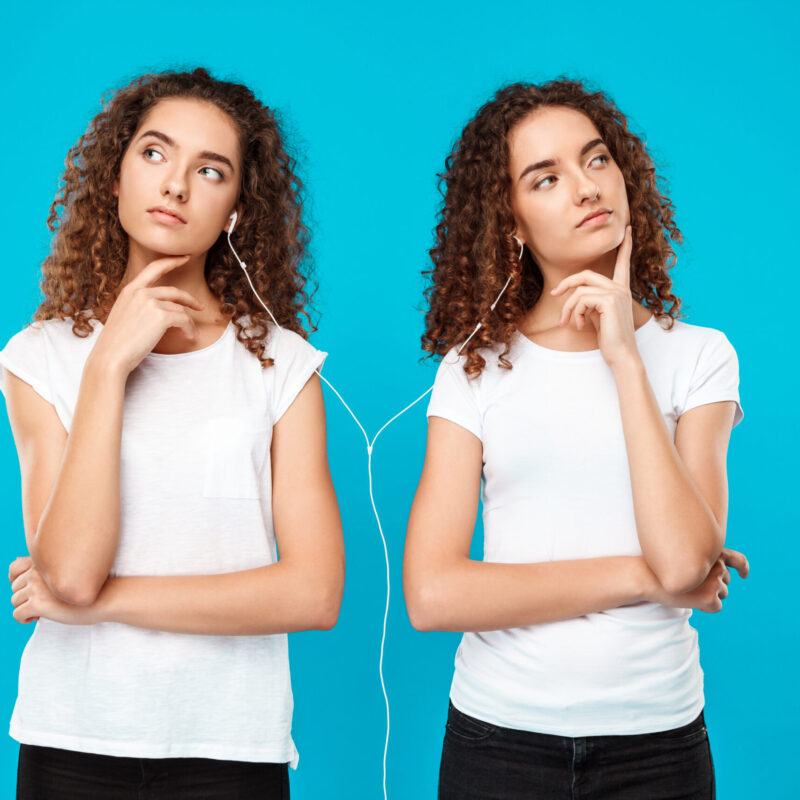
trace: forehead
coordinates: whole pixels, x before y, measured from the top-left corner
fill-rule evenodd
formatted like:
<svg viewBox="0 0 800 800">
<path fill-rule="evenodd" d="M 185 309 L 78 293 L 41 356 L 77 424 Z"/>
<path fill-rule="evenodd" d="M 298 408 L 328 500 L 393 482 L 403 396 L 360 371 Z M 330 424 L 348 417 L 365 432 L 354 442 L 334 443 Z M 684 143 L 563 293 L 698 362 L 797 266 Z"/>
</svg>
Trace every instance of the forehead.
<svg viewBox="0 0 800 800">
<path fill-rule="evenodd" d="M 583 113 L 574 109 L 558 106 L 548 106 L 534 111 L 519 122 L 511 130 L 508 137 L 510 165 L 515 172 L 514 167 L 521 166 L 547 159 L 562 160 L 576 157 L 582 146 L 593 139 L 602 137 L 592 121 Z"/>
<path fill-rule="evenodd" d="M 156 130 L 174 140 L 177 147 L 191 151 L 211 151 L 225 155 L 238 166 L 239 162 L 239 132 L 232 118 L 214 104 L 206 101 L 190 98 L 167 98 L 160 101 L 148 111 L 139 123 L 135 137 L 147 130 Z"/>
</svg>

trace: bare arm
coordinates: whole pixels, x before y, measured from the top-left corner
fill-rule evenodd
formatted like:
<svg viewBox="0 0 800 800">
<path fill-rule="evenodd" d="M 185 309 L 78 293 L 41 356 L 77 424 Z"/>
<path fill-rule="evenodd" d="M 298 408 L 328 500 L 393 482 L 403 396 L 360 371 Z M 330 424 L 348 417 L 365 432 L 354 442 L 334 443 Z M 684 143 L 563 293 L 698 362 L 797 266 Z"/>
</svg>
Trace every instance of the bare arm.
<svg viewBox="0 0 800 800">
<path fill-rule="evenodd" d="M 61 600 L 78 605 L 92 604 L 108 575 L 117 551 L 119 532 L 119 463 L 124 394 L 128 375 L 163 336 L 168 327 L 179 327 L 192 337 L 196 328 L 185 307 L 204 308 L 189 292 L 166 286 L 152 286 L 168 271 L 186 262 L 186 255 L 154 260 L 121 290 L 105 324 L 85 364 L 69 436 L 58 419 L 54 408 L 19 378 L 8 378 L 8 413 L 19 456 L 23 490 L 23 514 L 28 551 L 49 588 Z"/>
<path fill-rule="evenodd" d="M 71 432 L 68 436 L 52 405 L 21 379 L 4 370 L 8 414 L 19 458 L 21 474 L 23 519 L 28 550 L 53 592 L 64 601 L 79 604 L 90 603 L 108 574 L 117 549 L 119 522 L 119 458 L 124 380 L 87 362 L 83 375 Z"/>
<path fill-rule="evenodd" d="M 690 410 L 679 418 L 673 443 L 640 359 L 635 358 L 613 367 L 617 385 L 630 471 L 637 531 L 643 554 L 665 588 L 676 593 L 689 591 L 702 582 L 721 552 L 724 544 L 727 509 L 727 487 L 726 456 L 736 403 L 729 401 L 707 404 Z"/>
<path fill-rule="evenodd" d="M 643 557 L 625 556 L 525 564 L 486 563 L 468 558 L 477 513 L 482 461 L 482 444 L 476 436 L 449 420 L 433 416 L 429 418 L 427 447 L 424 468 L 410 515 L 404 557 L 404 588 L 410 620 L 416 629 L 466 631 L 495 630 L 571 618 L 651 598 L 659 587 Z"/>
<path fill-rule="evenodd" d="M 586 268 L 563 279 L 550 292 L 556 296 L 573 289 L 562 308 L 559 325 L 574 319 L 577 329 L 583 329 L 587 316 L 596 330 L 601 351 L 615 378 L 630 471 L 637 532 L 643 555 L 665 589 L 675 593 L 686 592 L 701 584 L 723 551 L 727 502 L 726 454 L 735 410 L 733 401 L 713 403 L 690 410 L 679 419 L 674 442 L 663 419 L 636 344 L 630 286 L 632 229 L 627 225 L 623 241 L 618 249 L 612 279 Z"/>
<path fill-rule="evenodd" d="M 256 635 L 333 627 L 339 614 L 344 580 L 344 550 L 339 512 L 327 462 L 324 406 L 319 378 L 313 375 L 274 428 L 271 453 L 272 457 L 273 516 L 280 557 L 278 563 L 243 571 L 214 575 L 135 577 L 108 578 L 94 605 L 79 609 L 52 602 L 32 571 L 20 573 L 13 583 L 16 618 L 21 622 L 38 615 L 70 624 L 89 624 L 108 620 L 156 630 L 211 635 Z"/>
<path fill-rule="evenodd" d="M 719 612 L 730 580 L 728 566 L 734 566 L 743 578 L 750 568 L 744 555 L 736 551 L 724 550 L 701 584 L 688 593 L 668 593 L 642 556 L 624 556 L 532 563 L 488 563 L 468 558 L 478 506 L 482 453 L 481 440 L 460 426 L 443 418 L 430 416 L 424 467 L 409 519 L 404 562 L 404 586 L 407 609 L 413 626 L 420 630 L 482 631 L 518 627 L 576 617 L 641 601 L 653 602 L 675 607 L 694 608 L 711 613 Z"/>
</svg>

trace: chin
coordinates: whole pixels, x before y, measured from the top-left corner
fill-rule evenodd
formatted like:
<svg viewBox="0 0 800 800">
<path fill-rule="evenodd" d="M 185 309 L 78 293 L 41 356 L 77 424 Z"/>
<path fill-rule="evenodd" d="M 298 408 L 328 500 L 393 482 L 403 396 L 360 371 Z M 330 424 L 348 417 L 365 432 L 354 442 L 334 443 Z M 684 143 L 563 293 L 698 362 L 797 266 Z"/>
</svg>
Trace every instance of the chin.
<svg viewBox="0 0 800 800">
<path fill-rule="evenodd" d="M 196 242 L 191 244 L 187 243 L 184 236 L 178 236 L 175 232 L 167 231 L 154 233 L 150 231 L 127 231 L 130 243 L 140 249 L 156 253 L 165 256 L 173 256 L 189 254 L 195 256 L 197 249 Z"/>
</svg>

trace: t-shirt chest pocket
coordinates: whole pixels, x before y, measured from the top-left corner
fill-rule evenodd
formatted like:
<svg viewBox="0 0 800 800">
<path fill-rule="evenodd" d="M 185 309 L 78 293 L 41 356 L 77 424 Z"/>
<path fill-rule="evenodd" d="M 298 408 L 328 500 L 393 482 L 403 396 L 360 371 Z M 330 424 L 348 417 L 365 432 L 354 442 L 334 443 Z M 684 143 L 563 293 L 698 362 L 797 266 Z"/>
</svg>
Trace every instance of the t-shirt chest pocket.
<svg viewBox="0 0 800 800">
<path fill-rule="evenodd" d="M 230 498 L 259 498 L 264 492 L 263 482 L 270 479 L 262 473 L 269 443 L 270 433 L 265 419 L 245 415 L 241 416 L 219 416 L 208 419 L 205 426 L 205 453 L 203 495 L 207 497 Z"/>
</svg>

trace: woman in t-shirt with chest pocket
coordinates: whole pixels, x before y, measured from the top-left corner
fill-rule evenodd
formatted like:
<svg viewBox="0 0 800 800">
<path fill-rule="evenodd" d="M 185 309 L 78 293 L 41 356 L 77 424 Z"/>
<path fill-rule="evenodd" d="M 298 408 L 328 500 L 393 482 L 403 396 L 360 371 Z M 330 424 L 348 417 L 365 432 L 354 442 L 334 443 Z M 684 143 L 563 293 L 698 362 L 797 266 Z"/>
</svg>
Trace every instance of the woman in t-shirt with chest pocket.
<svg viewBox="0 0 800 800">
<path fill-rule="evenodd" d="M 18 798 L 120 798 L 144 788 L 150 797 L 288 798 L 288 767 L 298 763 L 291 732 L 292 702 L 286 632 L 334 626 L 343 588 L 344 557 L 338 507 L 327 464 L 324 407 L 317 371 L 326 356 L 307 343 L 300 319 L 307 305 L 302 189 L 273 113 L 243 85 L 219 81 L 201 70 L 143 76 L 116 94 L 69 155 L 62 189 L 49 218 L 56 231 L 52 252 L 44 264 L 44 300 L 31 325 L 13 337 L 2 352 L 3 390 L 21 465 L 25 535 L 30 555 L 16 559 L 10 567 L 15 618 L 21 623 L 39 619 L 22 657 L 18 696 L 9 733 L 20 742 Z M 249 264 L 244 273 L 233 253 L 233 241 Z M 262 309 L 253 289 L 270 304 Z"/>
<path fill-rule="evenodd" d="M 518 84 L 505 87 L 468 123 L 446 164 L 444 201 L 435 244 L 424 349 L 443 356 L 431 395 L 426 460 L 409 521 L 404 577 L 409 616 L 417 629 L 465 631 L 457 655 L 439 778 L 439 798 L 709 798 L 714 790 L 714 772 L 703 715 L 703 679 L 690 610 L 719 611 L 730 579 L 729 566 L 748 572 L 743 554 L 723 548 L 727 507 L 726 453 L 731 429 L 740 419 L 737 354 L 721 331 L 681 322 L 667 269 L 680 234 L 643 143 L 608 98 L 568 79 L 540 85 Z M 484 560 L 468 558 L 480 493 L 483 501 Z"/>
</svg>

